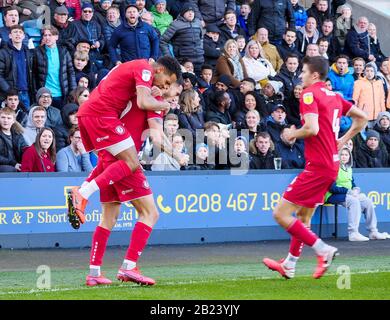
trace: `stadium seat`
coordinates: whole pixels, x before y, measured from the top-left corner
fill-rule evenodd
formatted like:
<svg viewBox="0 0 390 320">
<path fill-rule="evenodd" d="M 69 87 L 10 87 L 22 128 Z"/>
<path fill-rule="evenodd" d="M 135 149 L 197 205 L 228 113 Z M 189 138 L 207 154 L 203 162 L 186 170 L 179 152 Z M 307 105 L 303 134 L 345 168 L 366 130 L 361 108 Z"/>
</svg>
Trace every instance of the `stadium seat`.
<svg viewBox="0 0 390 320">
<path fill-rule="evenodd" d="M 332 207 L 334 206 L 335 227 L 334 232 L 332 234 L 336 239 L 338 235 L 338 205 L 336 204 L 331 204 L 325 203 L 325 204 L 320 206 L 320 216 L 319 233 L 319 237 L 321 237 L 322 230 L 323 212 L 323 208 L 326 207 Z"/>
</svg>

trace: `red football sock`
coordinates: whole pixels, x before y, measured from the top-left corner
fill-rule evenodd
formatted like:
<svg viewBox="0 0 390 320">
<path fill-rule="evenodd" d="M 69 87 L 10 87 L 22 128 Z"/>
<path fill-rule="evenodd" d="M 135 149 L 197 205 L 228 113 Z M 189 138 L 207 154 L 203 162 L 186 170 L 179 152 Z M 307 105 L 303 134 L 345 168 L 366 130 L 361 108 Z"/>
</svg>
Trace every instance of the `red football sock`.
<svg viewBox="0 0 390 320">
<path fill-rule="evenodd" d="M 291 237 L 289 253 L 295 257 L 300 257 L 304 244 L 302 241 L 293 236 Z"/>
<path fill-rule="evenodd" d="M 118 160 L 107 167 L 100 175 L 95 178 L 95 181 L 100 190 L 107 186 L 111 184 L 119 181 L 126 177 L 132 175 L 132 171 L 129 167 L 126 162 L 122 160 Z"/>
<path fill-rule="evenodd" d="M 125 259 L 130 261 L 137 262 L 140 256 L 146 245 L 150 235 L 152 231 L 152 228 L 141 222 L 137 222 L 132 233 L 130 244 L 130 245 L 126 253 Z"/>
<path fill-rule="evenodd" d="M 314 243 L 319 239 L 311 230 L 309 230 L 300 220 L 296 219 L 295 220 L 287 229 L 287 231 L 294 239 L 294 237 L 301 241 L 305 244 L 311 247 L 315 244 Z"/>
<path fill-rule="evenodd" d="M 97 266 L 101 266 L 103 262 L 103 257 L 105 252 L 108 239 L 110 235 L 111 231 L 106 229 L 99 226 L 97 226 L 93 235 L 92 245 L 91 249 L 90 258 L 90 265 Z"/>
</svg>

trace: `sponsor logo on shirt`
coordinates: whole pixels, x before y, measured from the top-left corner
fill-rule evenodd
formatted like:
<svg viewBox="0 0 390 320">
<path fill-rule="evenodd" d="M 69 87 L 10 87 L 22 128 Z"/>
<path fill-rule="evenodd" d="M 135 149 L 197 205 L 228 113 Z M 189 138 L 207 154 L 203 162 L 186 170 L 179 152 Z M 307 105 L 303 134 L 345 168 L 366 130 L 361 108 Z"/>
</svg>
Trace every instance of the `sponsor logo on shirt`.
<svg viewBox="0 0 390 320">
<path fill-rule="evenodd" d="M 142 80 L 146 82 L 150 81 L 151 77 L 151 73 L 150 71 L 145 69 L 146 70 L 142 70 Z"/>
<path fill-rule="evenodd" d="M 95 140 L 98 142 L 102 142 L 100 141 L 106 140 L 110 137 L 108 136 L 103 136 L 105 137 L 100 137 Z"/>
<path fill-rule="evenodd" d="M 312 92 L 307 92 L 309 93 L 305 93 L 303 96 L 303 102 L 308 105 L 312 104 L 314 100 L 314 97 Z"/>
<path fill-rule="evenodd" d="M 127 189 L 129 190 L 124 190 L 120 193 L 122 193 L 122 195 L 127 195 L 125 194 L 130 193 L 134 191 L 134 189 Z"/>
</svg>

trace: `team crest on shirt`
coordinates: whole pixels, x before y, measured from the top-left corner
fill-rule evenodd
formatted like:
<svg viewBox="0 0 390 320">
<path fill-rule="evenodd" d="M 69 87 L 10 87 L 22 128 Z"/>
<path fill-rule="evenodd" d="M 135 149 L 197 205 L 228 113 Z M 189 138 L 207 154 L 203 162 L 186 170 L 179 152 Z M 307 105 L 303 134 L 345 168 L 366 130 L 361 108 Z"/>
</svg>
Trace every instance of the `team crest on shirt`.
<svg viewBox="0 0 390 320">
<path fill-rule="evenodd" d="M 143 186 L 145 189 L 149 189 L 150 187 L 149 183 L 146 181 L 143 182 Z"/>
<path fill-rule="evenodd" d="M 307 92 L 309 93 L 305 93 L 303 96 L 303 102 L 308 105 L 312 104 L 314 100 L 314 97 L 312 92 Z"/>
<path fill-rule="evenodd" d="M 146 70 L 142 70 L 142 80 L 146 82 L 150 81 L 151 77 L 151 73 L 150 71 L 145 69 Z"/>
<path fill-rule="evenodd" d="M 123 135 L 125 133 L 125 129 L 121 126 L 117 126 L 115 129 L 116 133 L 120 135 Z"/>
</svg>

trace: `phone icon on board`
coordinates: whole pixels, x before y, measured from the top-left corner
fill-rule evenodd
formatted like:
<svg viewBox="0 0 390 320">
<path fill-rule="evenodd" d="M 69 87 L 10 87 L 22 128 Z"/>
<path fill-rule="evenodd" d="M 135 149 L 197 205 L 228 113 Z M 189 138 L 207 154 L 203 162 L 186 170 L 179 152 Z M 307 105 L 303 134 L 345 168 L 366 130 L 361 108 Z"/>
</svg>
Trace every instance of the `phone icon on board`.
<svg viewBox="0 0 390 320">
<path fill-rule="evenodd" d="M 160 194 L 157 198 L 157 204 L 159 208 L 163 213 L 167 214 L 171 213 L 172 209 L 170 206 L 164 206 L 163 203 L 163 196 L 161 195 Z"/>
</svg>

